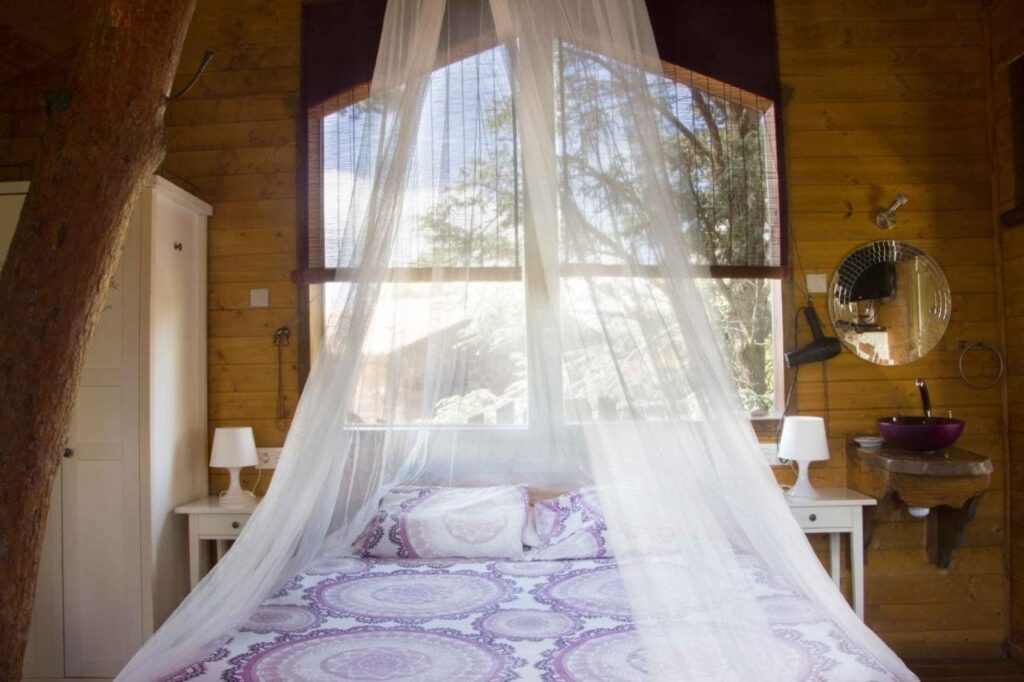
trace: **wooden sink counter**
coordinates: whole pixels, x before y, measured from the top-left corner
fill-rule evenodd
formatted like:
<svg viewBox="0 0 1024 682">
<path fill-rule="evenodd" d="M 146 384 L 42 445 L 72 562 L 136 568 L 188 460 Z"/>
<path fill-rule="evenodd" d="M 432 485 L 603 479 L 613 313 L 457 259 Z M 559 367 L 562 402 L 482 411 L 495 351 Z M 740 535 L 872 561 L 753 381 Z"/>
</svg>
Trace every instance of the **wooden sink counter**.
<svg viewBox="0 0 1024 682">
<path fill-rule="evenodd" d="M 890 447 L 866 448 L 855 443 L 851 437 L 846 442 L 848 487 L 879 500 L 877 507 L 865 508 L 865 544 L 871 543 L 873 521 L 876 517 L 891 510 L 901 503 L 911 507 L 925 507 L 931 510 L 927 516 L 929 558 L 941 568 L 950 566 L 955 549 L 961 544 L 965 527 L 973 519 L 980 499 L 991 483 L 992 464 L 990 458 L 961 448 L 951 447 L 935 453 L 914 452 Z"/>
<path fill-rule="evenodd" d="M 879 448 L 863 448 L 851 440 L 848 447 L 852 447 L 854 456 L 871 468 L 881 469 L 891 473 L 908 474 L 918 476 L 981 476 L 991 474 L 993 469 L 990 459 L 980 454 L 954 447 L 947 448 L 937 453 L 929 452 L 916 452 L 883 446 Z"/>
</svg>

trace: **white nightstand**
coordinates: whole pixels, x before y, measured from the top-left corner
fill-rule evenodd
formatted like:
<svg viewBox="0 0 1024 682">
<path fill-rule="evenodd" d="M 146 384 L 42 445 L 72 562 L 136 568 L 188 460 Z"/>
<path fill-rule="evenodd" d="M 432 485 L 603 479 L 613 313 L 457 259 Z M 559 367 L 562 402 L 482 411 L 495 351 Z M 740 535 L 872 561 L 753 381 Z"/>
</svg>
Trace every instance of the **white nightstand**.
<svg viewBox="0 0 1024 682">
<path fill-rule="evenodd" d="M 820 498 L 810 499 L 787 498 L 788 503 L 801 528 L 807 533 L 828 533 L 830 549 L 830 571 L 834 582 L 839 588 L 841 575 L 840 556 L 840 534 L 846 533 L 850 535 L 850 553 L 853 602 L 855 611 L 863 620 L 864 614 L 864 581 L 863 507 L 877 504 L 875 499 L 846 488 L 817 488 Z"/>
<path fill-rule="evenodd" d="M 261 498 L 257 498 L 250 507 L 240 509 L 223 507 L 219 503 L 218 497 L 212 496 L 197 499 L 174 509 L 177 514 L 188 514 L 190 587 L 194 588 L 215 562 L 220 559 L 227 550 L 229 543 L 238 537 Z M 212 542 L 214 550 L 214 562 L 207 561 L 207 541 Z"/>
</svg>

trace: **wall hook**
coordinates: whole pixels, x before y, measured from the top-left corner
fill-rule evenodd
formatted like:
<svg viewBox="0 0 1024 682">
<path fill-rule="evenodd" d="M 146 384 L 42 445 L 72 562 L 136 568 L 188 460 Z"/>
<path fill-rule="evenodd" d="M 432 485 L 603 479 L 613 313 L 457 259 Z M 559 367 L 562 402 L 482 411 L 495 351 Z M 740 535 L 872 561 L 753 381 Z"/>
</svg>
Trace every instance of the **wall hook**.
<svg viewBox="0 0 1024 682">
<path fill-rule="evenodd" d="M 194 74 L 185 86 L 176 93 L 170 95 L 166 98 L 169 102 L 178 99 L 186 94 L 194 86 L 201 76 L 214 56 L 215 52 L 211 50 L 206 50 Z"/>
<path fill-rule="evenodd" d="M 290 328 L 287 326 L 283 326 L 274 331 L 273 337 L 273 342 L 276 347 L 282 345 L 286 346 L 290 344 Z"/>
<path fill-rule="evenodd" d="M 277 385 L 277 400 L 275 417 L 278 428 L 285 431 L 287 419 L 287 399 L 284 391 L 283 380 L 283 375 L 284 359 L 283 355 L 284 347 L 290 345 L 290 328 L 286 325 L 275 330 L 272 338 L 273 344 L 277 349 L 277 368 L 278 372 Z"/>
</svg>

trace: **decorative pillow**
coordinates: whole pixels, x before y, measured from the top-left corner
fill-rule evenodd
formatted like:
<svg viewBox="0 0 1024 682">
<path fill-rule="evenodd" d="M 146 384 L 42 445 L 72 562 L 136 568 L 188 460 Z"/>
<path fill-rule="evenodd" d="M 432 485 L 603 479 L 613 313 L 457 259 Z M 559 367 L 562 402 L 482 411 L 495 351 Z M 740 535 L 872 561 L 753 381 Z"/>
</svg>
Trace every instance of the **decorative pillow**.
<svg viewBox="0 0 1024 682">
<path fill-rule="evenodd" d="M 599 506 L 597 494 L 594 488 L 585 488 L 551 499 L 534 504 L 533 519 L 538 542 L 532 545 L 528 553 L 529 558 L 547 560 L 600 558 L 612 556 L 606 545 L 607 525 Z"/>
<path fill-rule="evenodd" d="M 413 558 L 491 558 L 524 559 L 522 539 L 527 520 L 528 494 L 526 485 L 479 488 L 411 487 L 394 488 L 381 499 L 378 512 L 363 533 L 361 549 L 363 556 Z"/>
</svg>

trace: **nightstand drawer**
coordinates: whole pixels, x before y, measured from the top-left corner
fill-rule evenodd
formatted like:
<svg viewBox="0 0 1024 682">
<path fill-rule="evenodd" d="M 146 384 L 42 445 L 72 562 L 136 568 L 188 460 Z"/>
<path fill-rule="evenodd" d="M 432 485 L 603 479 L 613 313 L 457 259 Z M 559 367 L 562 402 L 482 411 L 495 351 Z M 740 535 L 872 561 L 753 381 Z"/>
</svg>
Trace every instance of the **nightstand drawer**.
<svg viewBox="0 0 1024 682">
<path fill-rule="evenodd" d="M 812 531 L 817 528 L 826 528 L 830 529 L 841 528 L 852 528 L 854 521 L 854 514 L 862 513 L 860 507 L 839 507 L 809 506 L 807 507 L 791 507 L 792 512 L 796 518 L 801 528 L 808 531 Z"/>
<path fill-rule="evenodd" d="M 197 514 L 194 518 L 200 537 L 212 537 L 233 538 L 239 535 L 249 518 L 251 514 Z"/>
</svg>

